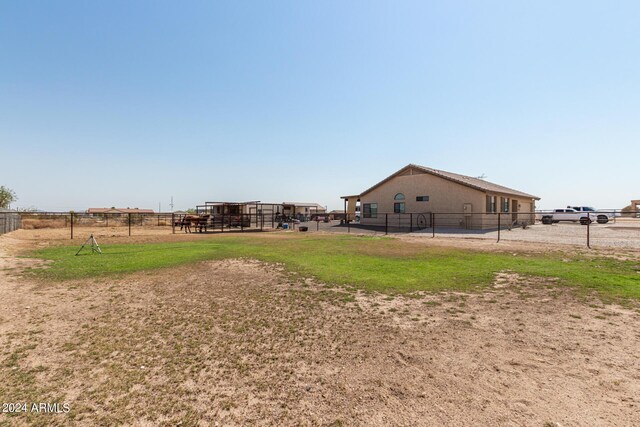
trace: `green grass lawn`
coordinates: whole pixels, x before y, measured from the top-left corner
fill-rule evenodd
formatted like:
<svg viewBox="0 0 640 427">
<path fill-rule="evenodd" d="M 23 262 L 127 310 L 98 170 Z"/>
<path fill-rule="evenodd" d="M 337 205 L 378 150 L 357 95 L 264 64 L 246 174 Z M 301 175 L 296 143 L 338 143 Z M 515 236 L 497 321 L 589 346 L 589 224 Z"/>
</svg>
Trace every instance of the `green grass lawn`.
<svg viewBox="0 0 640 427">
<path fill-rule="evenodd" d="M 278 238 L 271 238 L 258 235 L 244 236 L 218 236 L 190 242 L 104 245 L 102 255 L 75 255 L 77 247 L 56 247 L 35 251 L 33 256 L 54 261 L 48 269 L 33 271 L 46 279 L 62 280 L 114 275 L 173 266 L 207 260 L 244 257 L 285 264 L 289 269 L 328 283 L 354 286 L 365 290 L 402 293 L 415 291 L 470 290 L 491 284 L 496 272 L 508 270 L 525 275 L 559 278 L 561 284 L 572 285 L 586 291 L 595 290 L 605 297 L 640 299 L 640 266 L 635 261 L 621 261 L 607 258 L 591 259 L 555 254 L 535 255 L 496 253 L 437 247 L 430 247 L 389 238 L 297 234 Z"/>
</svg>

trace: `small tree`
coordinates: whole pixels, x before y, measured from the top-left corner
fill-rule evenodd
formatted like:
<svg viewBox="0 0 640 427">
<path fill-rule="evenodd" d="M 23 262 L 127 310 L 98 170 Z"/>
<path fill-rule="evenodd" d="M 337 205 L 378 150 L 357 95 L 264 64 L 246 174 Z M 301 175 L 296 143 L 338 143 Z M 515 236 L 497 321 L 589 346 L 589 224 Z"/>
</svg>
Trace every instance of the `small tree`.
<svg viewBox="0 0 640 427">
<path fill-rule="evenodd" d="M 17 200 L 17 197 L 14 191 L 4 186 L 0 186 L 0 208 L 3 208 L 8 209 L 11 204 Z"/>
</svg>

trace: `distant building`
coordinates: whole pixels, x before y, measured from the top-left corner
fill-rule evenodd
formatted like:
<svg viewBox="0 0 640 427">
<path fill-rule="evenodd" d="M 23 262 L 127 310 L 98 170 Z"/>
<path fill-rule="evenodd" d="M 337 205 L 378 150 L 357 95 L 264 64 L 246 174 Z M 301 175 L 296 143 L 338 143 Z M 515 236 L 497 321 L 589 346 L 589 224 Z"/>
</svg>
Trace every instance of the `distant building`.
<svg viewBox="0 0 640 427">
<path fill-rule="evenodd" d="M 344 220 L 345 218 L 345 211 L 343 210 L 334 210 L 327 212 L 327 216 L 332 220 Z M 359 213 L 360 212 L 356 213 L 359 214 Z"/>
<path fill-rule="evenodd" d="M 130 208 L 90 208 L 86 210 L 88 214 L 108 214 L 112 215 L 141 214 L 155 214 L 154 210 L 150 209 Z"/>
<path fill-rule="evenodd" d="M 326 208 L 318 203 L 298 202 L 283 202 L 282 205 L 284 214 L 290 216 L 300 219 L 309 218 L 318 214 L 322 214 L 326 213 Z"/>
<path fill-rule="evenodd" d="M 257 215 L 285 215 L 301 219 L 310 217 L 313 215 L 326 213 L 326 208 L 318 203 L 301 202 L 268 203 L 257 201 L 250 201 L 246 202 L 205 202 L 205 204 L 196 206 L 196 212 L 199 214 L 222 215 Z"/>
</svg>

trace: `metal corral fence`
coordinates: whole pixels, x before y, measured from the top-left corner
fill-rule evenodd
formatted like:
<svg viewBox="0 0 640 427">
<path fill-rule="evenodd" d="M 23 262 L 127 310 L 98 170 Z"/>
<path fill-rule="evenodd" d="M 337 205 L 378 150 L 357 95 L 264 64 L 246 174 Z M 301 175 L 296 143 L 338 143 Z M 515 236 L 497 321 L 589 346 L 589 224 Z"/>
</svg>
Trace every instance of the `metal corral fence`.
<svg viewBox="0 0 640 427">
<path fill-rule="evenodd" d="M 27 229 L 69 229 L 70 239 L 74 239 L 74 232 L 77 227 L 91 227 L 95 228 L 120 227 L 128 227 L 128 235 L 132 235 L 131 230 L 141 226 L 148 227 L 152 226 L 157 227 L 171 227 L 174 215 L 170 213 L 156 213 L 152 214 L 140 213 L 127 214 L 115 213 L 98 213 L 94 214 L 70 212 L 19 212 L 18 214 L 21 219 L 20 224 L 18 228 Z"/>
<path fill-rule="evenodd" d="M 243 232 L 256 231 L 263 231 L 271 229 L 294 229 L 299 224 L 299 220 L 273 212 L 265 213 L 205 215 L 169 213 L 90 213 L 68 212 L 21 212 L 12 214 L 17 215 L 18 222 L 16 227 L 8 231 L 12 231 L 18 228 L 29 229 L 68 229 L 71 240 L 79 227 L 103 228 L 116 227 L 126 227 L 128 236 L 134 235 L 138 227 L 165 227 L 170 233 L 189 232 L 205 233 L 237 231 Z"/>
<path fill-rule="evenodd" d="M 21 228 L 21 217 L 18 212 L 2 209 L 0 209 L 0 234 L 8 233 L 16 230 Z"/>
<path fill-rule="evenodd" d="M 492 231 L 508 229 L 516 227 L 527 227 L 536 223 L 536 213 L 477 213 L 455 212 L 424 212 L 422 213 L 378 213 L 361 218 L 352 214 L 348 215 L 347 227 L 351 227 L 388 233 L 407 233 L 428 230 L 452 231 L 457 233 Z"/>
<path fill-rule="evenodd" d="M 598 246 L 640 248 L 640 211 L 623 212 L 611 210 L 592 212 L 564 212 L 552 211 L 477 213 L 461 212 L 391 213 L 376 213 L 367 218 L 352 215 L 348 216 L 349 220 L 342 225 L 349 233 L 353 229 L 368 232 L 388 234 L 393 233 L 419 233 L 433 237 L 474 237 L 484 239 L 494 239 L 498 243 L 502 239 L 528 241 L 536 243 L 580 244 L 590 247 L 595 242 Z M 516 232 L 505 234 L 505 230 Z"/>
<path fill-rule="evenodd" d="M 96 229 L 114 227 L 124 227 L 129 236 L 142 233 L 141 228 L 158 227 L 165 229 L 167 233 L 213 233 L 265 231 L 281 229 L 308 232 L 322 231 L 327 232 L 387 234 L 396 233 L 412 233 L 426 237 L 472 237 L 485 239 L 529 241 L 533 243 L 550 243 L 606 246 L 617 247 L 640 248 L 640 211 L 623 212 L 611 210 L 588 213 L 573 219 L 556 211 L 480 213 L 455 212 L 389 213 L 373 213 L 367 218 L 352 214 L 335 216 L 319 213 L 303 218 L 294 218 L 271 212 L 230 215 L 198 215 L 170 213 L 97 213 L 93 214 L 69 212 L 0 212 L 0 233 L 10 232 L 18 228 L 29 229 L 56 228 L 67 229 L 71 240 L 79 227 Z"/>
</svg>

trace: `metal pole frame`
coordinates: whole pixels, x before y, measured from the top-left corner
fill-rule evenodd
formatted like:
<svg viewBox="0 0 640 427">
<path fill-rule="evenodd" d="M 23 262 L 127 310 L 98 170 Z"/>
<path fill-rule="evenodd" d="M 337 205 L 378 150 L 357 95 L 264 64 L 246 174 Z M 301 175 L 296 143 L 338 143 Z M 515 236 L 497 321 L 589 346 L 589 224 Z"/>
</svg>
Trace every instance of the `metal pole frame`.
<svg viewBox="0 0 640 427">
<path fill-rule="evenodd" d="M 501 214 L 502 213 L 498 212 L 498 236 L 496 244 L 500 242 L 501 232 Z"/>
<path fill-rule="evenodd" d="M 70 224 L 71 240 L 73 240 L 74 236 L 74 212 L 70 212 Z"/>
<path fill-rule="evenodd" d="M 344 202 L 344 219 L 347 224 L 348 224 L 347 204 L 347 199 L 345 197 Z"/>
<path fill-rule="evenodd" d="M 436 214 L 432 212 L 431 215 L 431 220 L 432 234 L 432 238 L 435 238 L 435 229 L 436 225 L 435 224 L 435 220 Z"/>
<path fill-rule="evenodd" d="M 128 213 L 128 235 L 131 236 L 131 213 Z"/>
</svg>

